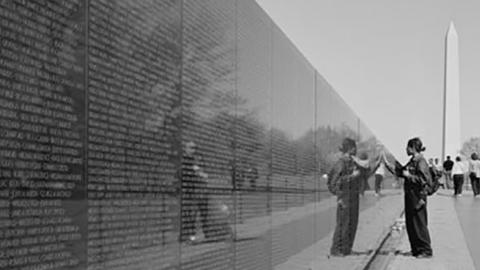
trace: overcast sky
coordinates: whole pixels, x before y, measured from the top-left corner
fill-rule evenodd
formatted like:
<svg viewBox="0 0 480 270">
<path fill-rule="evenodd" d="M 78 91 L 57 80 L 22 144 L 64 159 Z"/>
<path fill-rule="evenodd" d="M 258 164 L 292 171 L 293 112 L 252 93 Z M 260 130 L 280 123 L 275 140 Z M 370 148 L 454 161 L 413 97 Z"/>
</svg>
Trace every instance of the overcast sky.
<svg viewBox="0 0 480 270">
<path fill-rule="evenodd" d="M 463 140 L 480 135 L 480 0 L 365 0 L 361 1 L 349 0 L 256 0 L 260 4 L 313 65 L 317 69 L 392 152 L 401 160 L 405 160 L 405 144 L 411 136 L 420 136 L 427 148 L 426 157 L 441 156 L 442 107 L 445 36 L 450 20 L 454 22 L 459 36 L 460 60 L 461 135 Z"/>
</svg>

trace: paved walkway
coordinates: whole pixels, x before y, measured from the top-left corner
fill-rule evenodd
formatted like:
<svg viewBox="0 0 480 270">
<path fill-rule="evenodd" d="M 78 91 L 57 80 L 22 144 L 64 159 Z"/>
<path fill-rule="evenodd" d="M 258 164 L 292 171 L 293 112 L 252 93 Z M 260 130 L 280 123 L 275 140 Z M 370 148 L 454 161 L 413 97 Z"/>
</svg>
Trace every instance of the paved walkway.
<svg viewBox="0 0 480 270">
<path fill-rule="evenodd" d="M 403 209 L 403 196 L 400 190 L 393 190 L 389 191 L 385 191 L 385 196 L 379 197 L 374 206 L 365 210 L 360 213 L 358 229 L 353 250 L 358 254 L 344 257 L 329 257 L 328 255 L 332 239 L 333 232 L 313 245 L 305 249 L 301 252 L 289 258 L 288 261 L 275 267 L 275 270 L 325 270 L 354 269 L 360 265 L 365 264 L 371 253 L 371 251 L 377 247 L 379 243 L 390 229 L 390 227 L 399 216 Z M 370 193 L 365 196 L 374 196 Z"/>
<path fill-rule="evenodd" d="M 474 263 L 469 252 L 463 232 L 454 207 L 455 200 L 451 195 L 451 190 L 446 192 L 440 189 L 437 195 L 429 197 L 428 208 L 429 229 L 431 236 L 434 255 L 431 259 L 417 259 L 411 256 L 407 256 L 397 255 L 387 268 L 387 270 L 401 270 L 405 269 L 412 270 L 427 270 L 431 269 L 440 270 L 446 269 L 451 270 L 475 270 Z M 404 252 L 410 251 L 408 239 L 405 233 L 397 250 Z"/>
</svg>

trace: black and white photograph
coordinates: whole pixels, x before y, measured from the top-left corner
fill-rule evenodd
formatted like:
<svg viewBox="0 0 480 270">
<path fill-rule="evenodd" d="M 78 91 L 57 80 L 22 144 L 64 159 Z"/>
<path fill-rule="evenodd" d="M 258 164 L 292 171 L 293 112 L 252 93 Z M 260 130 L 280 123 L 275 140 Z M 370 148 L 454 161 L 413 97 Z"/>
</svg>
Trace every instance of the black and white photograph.
<svg viewBox="0 0 480 270">
<path fill-rule="evenodd" d="M 480 75 L 480 0 L 364 0 L 300 0 L 0 0 L 0 270 L 427 270 L 480 270 Z"/>
</svg>

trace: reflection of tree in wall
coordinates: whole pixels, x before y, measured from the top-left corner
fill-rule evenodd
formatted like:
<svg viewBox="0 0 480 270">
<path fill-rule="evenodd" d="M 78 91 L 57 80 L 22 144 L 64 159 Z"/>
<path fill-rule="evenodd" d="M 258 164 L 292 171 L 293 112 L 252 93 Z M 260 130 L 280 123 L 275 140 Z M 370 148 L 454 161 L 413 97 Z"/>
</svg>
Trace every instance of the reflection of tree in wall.
<svg viewBox="0 0 480 270">
<path fill-rule="evenodd" d="M 237 183 L 237 187 L 246 186 L 248 181 L 260 176 L 263 179 L 254 179 L 260 181 L 255 185 L 264 187 L 266 184 L 266 177 L 269 173 L 270 157 L 270 137 L 267 129 L 258 119 L 253 111 L 239 109 L 237 114 L 236 121 L 236 138 L 235 143 L 236 159 L 234 176 Z M 238 108 L 245 107 L 246 103 L 239 103 Z"/>
<path fill-rule="evenodd" d="M 475 153 L 480 154 L 480 137 L 472 137 L 464 143 L 462 147 L 461 154 L 466 155 L 464 156 L 470 157 L 472 153 Z"/>
<path fill-rule="evenodd" d="M 326 173 L 333 167 L 334 163 L 338 160 L 339 156 L 339 148 L 341 145 L 343 139 L 347 137 L 351 138 L 356 139 L 357 135 L 355 131 L 348 126 L 344 124 L 339 127 L 325 126 L 327 127 L 319 127 L 316 132 L 317 151 L 318 151 L 317 155 L 318 159 L 319 169 L 320 173 Z"/>
<path fill-rule="evenodd" d="M 296 163 L 294 141 L 291 140 L 284 131 L 272 127 L 271 133 L 271 137 L 272 169 L 272 175 L 285 176 L 290 176 L 295 174 Z M 273 179 L 273 181 L 277 181 L 280 179 Z"/>
<path fill-rule="evenodd" d="M 295 170 L 297 174 L 302 175 L 309 176 L 313 175 L 316 171 L 317 167 L 315 157 L 316 153 L 315 144 L 315 133 L 313 130 L 309 130 L 302 136 L 294 142 L 294 146 L 296 159 L 296 163 Z"/>
<path fill-rule="evenodd" d="M 106 267 L 105 260 L 111 268 L 116 266 L 115 261 L 136 263 L 135 269 L 149 269 L 148 261 L 140 262 L 134 259 L 139 254 L 145 256 L 148 251 L 154 252 L 167 264 L 175 259 L 163 250 L 172 250 L 178 229 L 174 227 L 176 223 L 175 216 L 177 204 L 175 199 L 164 191 L 173 191 L 175 176 L 175 164 L 179 164 L 179 158 L 174 151 L 179 148 L 178 133 L 178 115 L 180 103 L 179 85 L 180 63 L 180 16 L 179 1 L 89 1 L 89 82 L 88 95 L 90 99 L 89 105 L 104 108 L 99 112 L 104 118 L 102 127 L 123 139 L 101 138 L 96 143 L 117 151 L 112 159 L 105 156 L 102 160 L 105 164 L 101 171 L 110 171 L 104 177 L 108 182 L 115 180 L 118 185 L 111 185 L 104 193 L 119 200 L 106 198 L 89 200 L 91 222 L 88 235 L 89 263 L 92 269 Z M 121 241 L 113 245 L 110 238 L 114 237 L 120 228 L 124 230 Z M 89 187 L 89 192 L 92 196 L 103 191 Z M 129 203 L 112 206 L 122 199 Z M 127 223 L 143 225 L 125 227 Z M 92 166 L 91 174 L 95 174 L 95 165 Z M 104 244 L 97 247 L 96 242 Z"/>
<path fill-rule="evenodd" d="M 220 180 L 224 184 L 228 184 L 226 178 L 230 179 L 233 159 L 235 111 L 238 102 L 235 91 L 235 86 L 234 44 L 233 40 L 234 28 L 234 14 L 228 14 L 230 10 L 229 3 L 206 1 L 199 2 L 195 1 L 184 1 L 183 14 L 183 41 L 182 48 L 183 66 L 182 89 L 182 141 L 195 141 L 209 163 L 216 163 L 205 168 L 212 177 Z"/>
</svg>

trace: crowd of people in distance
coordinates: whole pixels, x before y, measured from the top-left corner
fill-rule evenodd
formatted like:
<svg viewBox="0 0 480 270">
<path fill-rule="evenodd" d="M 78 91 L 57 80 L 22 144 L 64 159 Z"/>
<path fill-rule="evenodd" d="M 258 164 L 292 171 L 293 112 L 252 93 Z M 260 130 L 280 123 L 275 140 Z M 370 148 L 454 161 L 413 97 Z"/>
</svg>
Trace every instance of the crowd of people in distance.
<svg viewBox="0 0 480 270">
<path fill-rule="evenodd" d="M 439 158 L 431 158 L 427 161 L 430 167 L 442 172 L 442 176 L 440 179 L 440 185 L 445 189 L 453 189 L 453 195 L 458 197 L 462 196 L 464 186 L 468 186 L 468 180 L 470 180 L 470 186 L 475 198 L 480 192 L 480 160 L 477 153 L 472 153 L 469 159 L 464 159 L 457 155 L 453 161 L 449 155 L 443 163 L 443 164 L 439 162 Z"/>
</svg>

